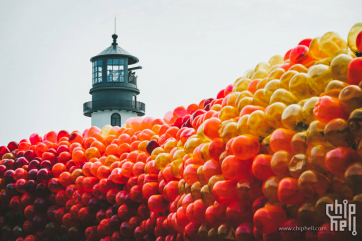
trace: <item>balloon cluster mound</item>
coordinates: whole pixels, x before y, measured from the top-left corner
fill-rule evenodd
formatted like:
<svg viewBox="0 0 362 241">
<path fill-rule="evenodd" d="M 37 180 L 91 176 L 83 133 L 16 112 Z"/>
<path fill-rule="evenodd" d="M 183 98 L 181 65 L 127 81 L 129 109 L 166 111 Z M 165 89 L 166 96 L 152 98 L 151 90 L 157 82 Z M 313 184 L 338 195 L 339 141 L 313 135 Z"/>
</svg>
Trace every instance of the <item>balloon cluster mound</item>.
<svg viewBox="0 0 362 241">
<path fill-rule="evenodd" d="M 1 240 L 31 241 L 49 240 L 160 241 L 232 241 L 308 241 L 361 240 L 362 226 L 362 71 L 362 24 L 353 25 L 346 41 L 333 31 L 313 39 L 305 39 L 283 56 L 277 55 L 251 69 L 212 98 L 167 112 L 162 119 L 136 117 L 128 119 L 124 126 L 91 127 L 83 132 L 52 131 L 43 136 L 32 134 L 29 138 L 0 147 L 0 216 Z M 338 231 L 331 227 L 331 216 L 339 217 L 340 226 L 353 225 Z M 342 208 L 342 203 L 354 206 L 357 210 Z"/>
</svg>

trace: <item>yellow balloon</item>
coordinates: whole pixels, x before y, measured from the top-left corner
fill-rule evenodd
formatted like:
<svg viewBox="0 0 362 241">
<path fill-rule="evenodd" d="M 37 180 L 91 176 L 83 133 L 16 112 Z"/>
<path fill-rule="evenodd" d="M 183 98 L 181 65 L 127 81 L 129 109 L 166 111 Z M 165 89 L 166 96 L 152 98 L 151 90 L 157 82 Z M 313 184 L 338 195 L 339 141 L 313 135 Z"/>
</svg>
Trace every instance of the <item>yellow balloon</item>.
<svg viewBox="0 0 362 241">
<path fill-rule="evenodd" d="M 222 105 L 218 104 L 213 105 L 210 109 L 211 110 L 213 110 L 218 112 L 222 109 Z"/>
<path fill-rule="evenodd" d="M 268 72 L 263 69 L 259 69 L 261 70 L 256 71 L 251 78 L 252 80 L 256 79 L 260 79 L 267 78 L 268 76 Z"/>
<path fill-rule="evenodd" d="M 270 68 L 270 72 L 274 72 L 273 71 L 281 66 L 281 64 L 277 64 L 275 65 Z"/>
<path fill-rule="evenodd" d="M 226 143 L 231 139 L 235 137 L 239 136 L 238 130 L 237 127 L 237 123 L 233 122 L 229 123 L 228 123 L 223 130 L 222 134 L 221 136 L 224 142 Z"/>
<path fill-rule="evenodd" d="M 352 57 L 346 54 L 340 54 L 333 59 L 330 66 L 331 66 L 331 69 L 332 77 L 334 80 L 338 80 L 348 83 L 347 73 L 349 64 L 353 59 Z"/>
<path fill-rule="evenodd" d="M 290 92 L 296 97 L 298 98 L 296 99 L 303 100 L 312 97 L 316 95 L 313 91 L 311 87 L 309 85 L 307 79 L 308 79 L 308 75 L 305 73 L 299 73 L 295 75 L 294 75 L 292 79 L 290 80 L 289 87 Z"/>
<path fill-rule="evenodd" d="M 283 74 L 280 79 L 280 87 L 286 90 L 289 90 L 289 84 L 291 79 L 297 74 L 299 73 L 295 70 L 289 70 Z"/>
<path fill-rule="evenodd" d="M 285 108 L 287 107 L 284 103 L 278 102 L 277 102 L 268 106 L 267 110 L 266 111 L 266 119 L 269 124 L 276 129 L 279 128 L 285 128 L 283 124 L 282 123 L 281 118 Z"/>
<path fill-rule="evenodd" d="M 242 79 L 236 82 L 233 86 L 233 92 L 240 92 L 244 91 L 248 89 L 248 86 L 251 81 L 250 79 L 246 78 L 242 78 Z"/>
<path fill-rule="evenodd" d="M 356 23 L 351 29 L 348 34 L 348 38 L 347 39 L 349 48 L 354 52 L 358 52 L 358 50 L 356 44 L 356 40 L 357 36 L 362 30 L 362 23 Z"/>
<path fill-rule="evenodd" d="M 261 62 L 255 67 L 254 72 L 255 73 L 259 71 L 259 70 L 263 70 L 267 73 L 271 72 L 270 71 L 270 65 L 269 63 Z"/>
<path fill-rule="evenodd" d="M 311 67 L 308 72 L 308 83 L 316 94 L 319 95 L 324 92 L 324 90 L 328 84 L 329 82 L 333 80 L 331 71 L 330 67 L 320 64 Z"/>
<path fill-rule="evenodd" d="M 225 106 L 220 110 L 219 117 L 220 120 L 223 121 L 238 117 L 239 115 L 238 109 L 234 108 L 236 107 L 229 106 Z"/>
<path fill-rule="evenodd" d="M 277 89 L 273 94 L 270 99 L 270 104 L 276 103 L 277 102 L 281 102 L 287 105 L 287 106 L 289 105 L 298 103 L 297 98 L 290 92 L 284 89 Z"/>
<path fill-rule="evenodd" d="M 280 81 L 279 79 L 275 79 L 270 81 L 265 85 L 264 90 L 264 94 L 266 98 L 266 99 L 270 100 L 270 99 L 272 95 L 276 90 L 280 88 Z"/>
<path fill-rule="evenodd" d="M 240 92 L 235 92 L 230 94 L 228 99 L 227 101 L 227 105 L 234 107 L 236 107 L 236 101 L 238 97 L 240 94 Z"/>
<path fill-rule="evenodd" d="M 307 73 L 308 71 L 308 70 L 304 65 L 300 64 L 295 64 L 291 67 L 290 67 L 288 71 L 290 71 L 294 70 L 300 73 Z"/>
<path fill-rule="evenodd" d="M 185 151 L 186 154 L 191 158 L 193 157 L 193 153 L 195 148 L 199 146 L 201 143 L 202 145 L 202 141 L 197 138 L 192 138 L 190 137 L 186 142 L 184 145 Z"/>
<path fill-rule="evenodd" d="M 319 64 L 323 65 L 330 66 L 330 64 L 333 58 L 331 57 L 326 57 L 328 58 L 321 59 L 315 62 L 315 65 L 319 65 Z"/>
<path fill-rule="evenodd" d="M 264 91 L 263 89 L 261 89 L 257 90 L 254 94 L 253 101 L 253 105 L 261 106 L 263 107 L 267 107 L 269 103 L 269 99 L 265 96 Z"/>
<path fill-rule="evenodd" d="M 281 77 L 285 72 L 285 70 L 281 68 L 278 68 L 276 69 L 271 72 L 270 73 L 267 78 L 268 82 L 275 79 L 280 79 Z"/>
<path fill-rule="evenodd" d="M 272 57 L 271 57 L 269 61 L 268 62 L 270 65 L 272 67 L 279 64 L 282 64 L 284 60 L 284 57 L 280 55 L 276 55 Z"/>
<path fill-rule="evenodd" d="M 154 160 L 155 160 L 158 155 L 162 153 L 164 153 L 164 152 L 163 148 L 159 147 L 158 147 L 154 149 L 151 154 L 151 159 Z"/>
<path fill-rule="evenodd" d="M 244 115 L 239 119 L 237 124 L 237 128 L 239 135 L 248 134 L 252 134 L 249 129 L 247 124 L 250 116 L 249 114 L 246 114 Z"/>
<path fill-rule="evenodd" d="M 264 112 L 260 110 L 256 110 L 258 111 L 254 111 L 250 116 L 247 124 L 250 131 L 252 133 L 255 135 L 265 137 L 269 135 L 273 132 L 274 128 L 270 125 L 269 124 L 266 119 L 265 112 Z"/>
<path fill-rule="evenodd" d="M 259 82 L 257 85 L 257 90 L 262 89 L 263 89 L 268 82 L 267 78 L 265 78 L 260 81 Z"/>
<path fill-rule="evenodd" d="M 170 138 L 171 139 L 167 140 L 166 144 L 164 144 L 164 150 L 166 153 L 170 153 L 174 147 L 175 148 L 177 145 L 177 141 L 176 139 Z"/>
<path fill-rule="evenodd" d="M 239 100 L 237 108 L 240 113 L 244 107 L 248 105 L 252 105 L 253 103 L 253 97 L 243 97 L 243 98 Z"/>
<path fill-rule="evenodd" d="M 305 119 L 310 123 L 316 120 L 316 119 L 313 112 L 314 108 L 314 107 L 316 103 L 319 99 L 319 97 L 313 97 L 307 100 L 302 108 L 302 114 Z"/>
<path fill-rule="evenodd" d="M 333 98 L 338 98 L 340 93 L 344 87 L 348 86 L 348 84 L 338 80 L 331 80 L 333 81 L 329 82 L 325 89 L 324 94 L 328 96 L 335 97 Z"/>
<path fill-rule="evenodd" d="M 113 127 L 110 125 L 105 125 L 102 129 L 100 134 L 101 134 L 102 137 L 105 138 L 109 136 L 109 133 L 110 131 Z"/>
<path fill-rule="evenodd" d="M 330 57 L 333 57 L 336 52 L 341 49 L 348 49 L 347 42 L 340 37 L 338 33 L 334 32 L 328 32 L 321 37 L 320 42 L 321 49 L 324 53 Z"/>
<path fill-rule="evenodd" d="M 331 144 L 325 139 L 324 135 L 324 131 L 326 124 L 322 122 L 318 121 L 315 121 L 311 122 L 307 130 L 307 141 L 310 145 L 315 146 L 320 145 L 327 146 L 331 146 Z"/>
<path fill-rule="evenodd" d="M 312 57 L 319 60 L 319 59 L 323 59 L 328 57 L 328 55 L 324 53 L 321 49 L 320 42 L 321 37 L 316 37 L 318 38 L 313 39 L 310 44 L 309 49 L 309 51 Z"/>
<path fill-rule="evenodd" d="M 253 94 L 250 92 L 246 90 L 247 91 L 244 91 L 240 92 L 238 96 L 235 101 L 235 106 L 233 107 L 237 107 L 242 98 L 247 97 L 253 97 Z"/>
<path fill-rule="evenodd" d="M 246 70 L 243 76 L 245 78 L 249 78 L 249 80 L 252 76 L 254 72 L 252 68 L 247 70 Z"/>
<path fill-rule="evenodd" d="M 162 153 L 158 155 L 157 156 L 155 160 L 155 166 L 157 169 L 162 171 L 170 162 L 170 155 L 167 153 Z"/>
<path fill-rule="evenodd" d="M 197 171 L 197 177 L 199 181 L 202 185 L 204 185 L 208 184 L 208 182 L 204 176 L 203 171 L 203 165 L 199 166 L 199 167 Z"/>
<path fill-rule="evenodd" d="M 302 108 L 300 105 L 296 104 L 292 104 L 292 105 L 287 106 L 283 112 L 282 117 L 282 122 L 284 126 L 290 130 L 297 132 L 301 132 L 307 130 L 308 126 L 308 123 L 304 118 L 302 114 Z"/>
<path fill-rule="evenodd" d="M 212 140 L 208 138 L 204 133 L 204 123 L 206 122 L 203 122 L 199 127 L 197 131 L 197 135 L 198 139 L 205 143 L 205 142 L 209 142 Z"/>
</svg>

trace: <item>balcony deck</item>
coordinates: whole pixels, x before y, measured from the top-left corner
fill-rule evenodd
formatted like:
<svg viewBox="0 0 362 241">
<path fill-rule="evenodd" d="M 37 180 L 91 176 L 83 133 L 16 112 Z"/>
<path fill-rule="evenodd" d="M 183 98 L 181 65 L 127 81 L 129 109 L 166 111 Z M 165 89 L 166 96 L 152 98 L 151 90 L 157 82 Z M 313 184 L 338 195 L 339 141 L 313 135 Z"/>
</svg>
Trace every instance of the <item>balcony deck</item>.
<svg viewBox="0 0 362 241">
<path fill-rule="evenodd" d="M 141 102 L 129 100 L 114 100 L 109 100 L 90 101 L 83 104 L 83 112 L 85 116 L 91 117 L 91 113 L 98 111 L 111 110 L 123 110 L 137 112 L 138 116 L 143 116 L 145 113 L 145 104 Z"/>
</svg>

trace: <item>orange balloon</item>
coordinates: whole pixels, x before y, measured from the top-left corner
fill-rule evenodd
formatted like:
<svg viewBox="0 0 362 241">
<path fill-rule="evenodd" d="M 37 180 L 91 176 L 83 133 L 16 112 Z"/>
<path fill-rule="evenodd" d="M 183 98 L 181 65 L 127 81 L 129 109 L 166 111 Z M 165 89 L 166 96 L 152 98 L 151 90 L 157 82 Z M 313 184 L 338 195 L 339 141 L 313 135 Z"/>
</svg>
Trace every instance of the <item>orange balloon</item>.
<svg viewBox="0 0 362 241">
<path fill-rule="evenodd" d="M 324 123 L 327 123 L 333 119 L 340 118 L 346 120 L 348 119 L 348 113 L 345 112 L 343 107 L 343 103 L 338 99 L 328 96 L 323 96 L 319 98 L 319 99 L 316 103 L 313 111 L 314 115 L 318 121 L 320 121 Z"/>
<path fill-rule="evenodd" d="M 67 171 L 66 166 L 64 164 L 60 163 L 56 163 L 52 168 L 52 172 L 55 178 L 58 178 L 62 172 L 63 172 Z"/>
<path fill-rule="evenodd" d="M 213 117 L 205 121 L 204 126 L 204 134 L 212 140 L 220 137 L 219 134 L 219 130 L 221 123 L 220 119 L 216 118 Z"/>
<path fill-rule="evenodd" d="M 106 147 L 103 143 L 99 141 L 96 141 L 92 143 L 90 147 L 94 147 L 97 148 L 101 155 L 103 155 L 104 151 L 105 153 Z"/>
<path fill-rule="evenodd" d="M 106 155 L 113 155 L 118 157 L 119 156 L 120 156 L 118 151 L 119 149 L 119 148 L 116 144 L 112 144 L 108 146 L 105 151 Z M 127 143 L 126 145 L 128 145 Z"/>
<path fill-rule="evenodd" d="M 282 150 L 284 150 L 292 153 L 293 151 L 291 146 L 291 142 L 293 137 L 296 133 L 293 131 L 287 129 L 281 128 L 277 129 L 272 133 L 270 140 L 270 145 L 271 149 L 275 152 Z"/>
<path fill-rule="evenodd" d="M 120 156 L 125 153 L 129 153 L 131 149 L 130 150 L 130 145 L 126 143 L 121 144 L 118 148 L 118 152 L 119 156 Z"/>
<path fill-rule="evenodd" d="M 227 156 L 223 161 L 221 167 L 222 173 L 225 178 L 231 180 L 239 180 L 246 177 L 250 176 L 249 169 L 250 164 L 251 166 L 252 160 L 252 159 L 245 160 L 241 160 L 236 157 L 231 155 L 232 156 Z"/>
<path fill-rule="evenodd" d="M 260 147 L 260 145 L 259 141 L 256 137 L 251 135 L 246 134 L 237 137 L 233 139 L 233 141 L 231 145 L 231 150 L 232 152 L 235 156 L 236 157 L 241 160 L 246 160 L 251 158 L 257 155 L 259 151 Z"/>
<path fill-rule="evenodd" d="M 194 164 L 190 164 L 186 166 L 183 172 L 183 177 L 185 180 L 187 184 L 191 185 L 198 181 L 197 172 L 197 168 L 198 170 L 199 165 Z"/>
</svg>

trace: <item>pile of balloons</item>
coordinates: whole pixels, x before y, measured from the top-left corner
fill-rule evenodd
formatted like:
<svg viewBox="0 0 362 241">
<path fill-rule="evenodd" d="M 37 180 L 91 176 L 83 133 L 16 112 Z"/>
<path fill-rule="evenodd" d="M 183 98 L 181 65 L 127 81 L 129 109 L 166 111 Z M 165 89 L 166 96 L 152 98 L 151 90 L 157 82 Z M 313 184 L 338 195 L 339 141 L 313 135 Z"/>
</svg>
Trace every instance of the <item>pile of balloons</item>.
<svg viewBox="0 0 362 241">
<path fill-rule="evenodd" d="M 34 133 L 29 138 L 0 147 L 0 216 L 1 240 L 27 241 L 44 240 L 86 240 L 123 241 L 127 240 L 188 241 L 204 240 L 215 241 L 233 240 L 240 241 L 292 241 L 361 240 L 362 228 L 362 81 L 362 33 L 362 23 L 358 23 L 350 30 L 347 42 L 333 31 L 313 39 L 305 39 L 283 56 L 277 55 L 251 69 L 212 98 L 167 112 L 163 119 L 137 117 L 128 119 L 124 126 L 91 127 L 83 132 L 52 131 L 43 136 Z M 355 220 L 356 235 L 345 228 L 344 232 L 331 229 L 326 204 L 342 204 L 344 200 L 357 206 L 356 214 L 344 209 L 338 214 L 335 209 L 330 215 L 340 215 L 343 221 Z M 310 227 L 302 232 L 299 227 Z"/>
</svg>

